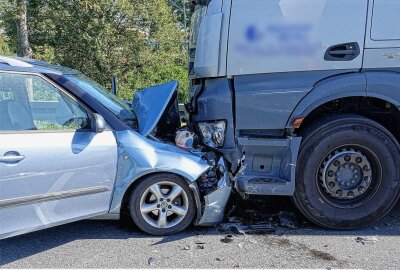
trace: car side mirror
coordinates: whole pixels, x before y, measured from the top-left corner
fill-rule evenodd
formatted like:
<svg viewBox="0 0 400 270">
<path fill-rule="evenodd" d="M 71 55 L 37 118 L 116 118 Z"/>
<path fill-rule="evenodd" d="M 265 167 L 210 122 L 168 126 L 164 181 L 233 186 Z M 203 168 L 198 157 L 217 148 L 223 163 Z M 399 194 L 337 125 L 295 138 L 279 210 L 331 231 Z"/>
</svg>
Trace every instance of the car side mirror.
<svg viewBox="0 0 400 270">
<path fill-rule="evenodd" d="M 94 118 L 93 125 L 93 129 L 95 133 L 102 133 L 106 128 L 106 123 L 105 119 L 99 114 L 95 113 L 93 114 Z"/>
</svg>

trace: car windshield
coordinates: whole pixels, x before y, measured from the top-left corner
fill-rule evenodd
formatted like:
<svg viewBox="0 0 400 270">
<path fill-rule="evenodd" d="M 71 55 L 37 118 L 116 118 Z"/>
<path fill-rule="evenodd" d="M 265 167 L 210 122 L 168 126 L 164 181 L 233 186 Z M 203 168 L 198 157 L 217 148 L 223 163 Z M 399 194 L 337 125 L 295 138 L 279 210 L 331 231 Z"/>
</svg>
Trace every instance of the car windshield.
<svg viewBox="0 0 400 270">
<path fill-rule="evenodd" d="M 122 99 L 113 94 L 107 90 L 102 86 L 93 80 L 86 76 L 82 74 L 75 74 L 71 75 L 66 75 L 67 78 L 94 98 L 103 105 L 120 119 L 126 123 L 127 125 L 132 126 L 132 121 L 136 119 L 135 113 L 133 111 Z"/>
</svg>

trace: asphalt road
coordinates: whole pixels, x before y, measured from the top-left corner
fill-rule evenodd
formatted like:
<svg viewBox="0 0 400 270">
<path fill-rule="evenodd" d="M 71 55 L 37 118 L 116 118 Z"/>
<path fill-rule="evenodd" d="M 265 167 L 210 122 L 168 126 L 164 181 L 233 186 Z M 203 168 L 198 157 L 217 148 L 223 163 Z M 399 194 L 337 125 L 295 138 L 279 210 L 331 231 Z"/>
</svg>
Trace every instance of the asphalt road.
<svg viewBox="0 0 400 270">
<path fill-rule="evenodd" d="M 293 229 L 278 227 L 276 232 L 258 235 L 242 234 L 234 235 L 234 242 L 226 243 L 222 241 L 226 233 L 220 227 L 206 228 L 191 228 L 180 234 L 167 237 L 150 237 L 139 232 L 129 220 L 121 221 L 82 221 L 0 241 L 0 266 L 6 268 L 137 268 L 145 267 L 154 268 L 341 268 L 388 269 L 400 269 L 400 202 L 387 217 L 378 223 L 363 230 L 349 231 L 324 230 L 305 222 L 299 214 L 295 222 L 299 224 L 297 229 Z M 280 198 L 267 200 L 265 204 L 258 201 L 250 203 L 240 203 L 234 212 L 248 221 L 261 221 L 282 210 L 295 211 L 288 200 Z"/>
</svg>

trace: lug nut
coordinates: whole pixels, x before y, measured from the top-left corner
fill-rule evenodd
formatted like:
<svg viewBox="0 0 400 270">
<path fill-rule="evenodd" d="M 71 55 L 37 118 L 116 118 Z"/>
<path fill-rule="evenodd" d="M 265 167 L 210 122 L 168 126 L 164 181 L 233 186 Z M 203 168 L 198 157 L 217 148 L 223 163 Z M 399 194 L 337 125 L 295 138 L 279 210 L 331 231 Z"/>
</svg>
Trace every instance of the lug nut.
<svg viewBox="0 0 400 270">
<path fill-rule="evenodd" d="M 157 204 L 157 208 L 160 208 L 162 206 L 159 204 Z"/>
<path fill-rule="evenodd" d="M 340 196 L 343 194 L 343 191 L 341 190 L 339 190 L 335 193 Z"/>
<path fill-rule="evenodd" d="M 334 173 L 333 171 L 329 171 L 328 174 L 329 177 L 331 177 L 335 174 Z"/>
<path fill-rule="evenodd" d="M 346 194 L 351 197 L 355 195 L 354 194 L 352 191 L 350 191 Z"/>
<path fill-rule="evenodd" d="M 160 197 L 160 201 L 163 201 L 165 199 L 161 198 Z"/>
<path fill-rule="evenodd" d="M 338 161 L 334 161 L 333 165 L 334 163 L 334 166 L 338 167 L 340 164 L 340 162 Z"/>
<path fill-rule="evenodd" d="M 357 163 L 361 163 L 362 161 L 363 160 L 359 157 L 357 157 L 356 160 Z"/>
<path fill-rule="evenodd" d="M 345 161 L 350 161 L 351 157 L 347 155 L 344 157 Z"/>
<path fill-rule="evenodd" d="M 334 182 L 330 182 L 329 185 L 330 188 L 332 188 L 336 185 L 335 184 Z"/>
<path fill-rule="evenodd" d="M 162 209 L 162 212 L 166 212 L 166 209 Z"/>
<path fill-rule="evenodd" d="M 167 202 L 170 202 L 172 200 L 168 199 L 167 198 Z"/>
<path fill-rule="evenodd" d="M 173 207 L 170 205 L 169 204 L 168 209 L 171 209 Z"/>
<path fill-rule="evenodd" d="M 364 189 L 363 185 L 362 187 L 361 185 L 358 189 L 359 192 L 362 192 Z"/>
</svg>

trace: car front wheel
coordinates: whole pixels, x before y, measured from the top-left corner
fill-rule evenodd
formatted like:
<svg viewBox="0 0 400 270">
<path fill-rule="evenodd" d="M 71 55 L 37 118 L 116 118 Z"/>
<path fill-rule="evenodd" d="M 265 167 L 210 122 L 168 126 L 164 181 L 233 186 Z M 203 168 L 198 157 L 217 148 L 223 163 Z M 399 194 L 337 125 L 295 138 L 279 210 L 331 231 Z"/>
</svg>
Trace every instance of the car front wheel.
<svg viewBox="0 0 400 270">
<path fill-rule="evenodd" d="M 149 234 L 156 235 L 168 235 L 180 232 L 189 226 L 194 217 L 195 211 L 195 204 L 193 195 L 186 181 L 177 175 L 169 174 L 157 174 L 144 179 L 139 183 L 133 191 L 130 201 L 130 212 L 133 220 L 140 229 Z"/>
</svg>

